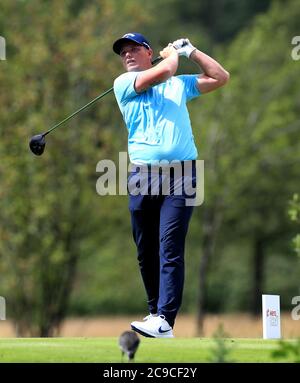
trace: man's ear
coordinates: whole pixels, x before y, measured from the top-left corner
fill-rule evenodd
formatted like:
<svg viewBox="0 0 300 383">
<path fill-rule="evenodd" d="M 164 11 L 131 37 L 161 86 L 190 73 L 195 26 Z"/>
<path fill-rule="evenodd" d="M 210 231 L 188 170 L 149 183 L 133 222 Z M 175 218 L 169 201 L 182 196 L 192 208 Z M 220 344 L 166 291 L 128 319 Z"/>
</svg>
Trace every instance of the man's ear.
<svg viewBox="0 0 300 383">
<path fill-rule="evenodd" d="M 153 56 L 153 51 L 150 47 L 150 49 L 148 49 L 148 53 L 151 60 L 152 60 Z"/>
</svg>

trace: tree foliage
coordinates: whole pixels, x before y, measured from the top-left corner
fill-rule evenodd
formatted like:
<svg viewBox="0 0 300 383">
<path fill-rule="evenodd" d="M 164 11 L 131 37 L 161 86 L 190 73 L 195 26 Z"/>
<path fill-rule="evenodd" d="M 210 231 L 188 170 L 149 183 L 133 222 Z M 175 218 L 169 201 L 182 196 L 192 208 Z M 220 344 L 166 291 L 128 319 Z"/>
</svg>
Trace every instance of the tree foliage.
<svg viewBox="0 0 300 383">
<path fill-rule="evenodd" d="M 284 265 L 289 273 L 295 266 L 288 252 L 288 242 L 293 228 L 286 214 L 286 202 L 294 192 L 299 190 L 299 62 L 291 60 L 291 38 L 298 33 L 299 8 L 296 0 L 288 0 L 283 8 L 281 1 L 192 1 L 184 3 L 178 0 L 142 2 L 135 0 L 94 0 L 40 1 L 1 1 L 0 33 L 7 41 L 7 61 L 0 61 L 0 172 L 1 182 L 0 215 L 0 294 L 6 297 L 8 315 L 16 323 L 18 334 L 48 336 L 56 333 L 64 317 L 69 313 L 87 314 L 136 312 L 146 310 L 143 287 L 139 275 L 131 233 L 126 197 L 98 196 L 95 190 L 97 162 L 102 159 L 118 160 L 118 152 L 127 150 L 125 129 L 113 95 L 108 95 L 99 102 L 47 136 L 47 147 L 42 157 L 33 156 L 28 147 L 29 137 L 46 130 L 113 85 L 113 79 L 122 72 L 121 63 L 111 49 L 112 42 L 127 31 L 140 31 L 149 37 L 156 55 L 168 42 L 185 35 L 201 49 L 210 53 L 231 72 L 231 80 L 228 86 L 191 103 L 189 107 L 200 159 L 205 159 L 205 204 L 196 210 L 191 224 L 186 251 L 186 285 L 183 310 L 193 310 L 197 302 L 199 259 L 205 260 L 204 253 L 210 254 L 205 271 L 205 308 L 211 310 L 250 309 L 247 298 L 255 275 L 255 250 L 263 257 L 261 281 L 255 288 L 278 288 L 286 296 L 297 284 L 296 278 L 281 275 L 279 265 Z M 198 69 L 182 58 L 179 71 L 196 73 Z M 256 12 L 266 11 L 271 2 L 271 9 L 255 19 Z"/>
<path fill-rule="evenodd" d="M 259 312 L 262 291 L 274 291 L 275 286 L 268 282 L 268 260 L 266 256 L 268 251 L 281 252 L 288 260 L 289 256 L 287 243 L 291 227 L 286 215 L 286 202 L 291 194 L 299 187 L 299 106 L 299 89 L 298 62 L 291 60 L 291 37 L 297 34 L 297 20 L 299 16 L 297 1 L 290 1 L 288 6 L 283 9 L 279 1 L 275 3 L 268 14 L 257 17 L 252 26 L 241 33 L 225 51 L 221 51 L 216 55 L 231 74 L 231 80 L 227 87 L 204 98 L 201 110 L 194 102 L 192 115 L 195 126 L 200 126 L 200 132 L 197 136 L 201 156 L 205 161 L 206 179 L 206 192 L 203 210 L 198 212 L 201 222 L 206 216 L 211 217 L 208 222 L 208 227 L 213 228 L 213 222 L 222 219 L 220 230 L 211 234 L 210 241 L 215 241 L 217 235 L 219 242 L 215 263 L 218 268 L 220 256 L 229 243 L 238 244 L 240 256 L 246 270 L 246 277 L 239 285 L 244 291 L 244 308 Z M 221 307 L 227 306 L 230 281 L 225 288 L 222 281 L 221 288 L 224 300 Z M 211 272 L 212 282 L 207 295 L 214 294 L 217 273 Z M 240 267 L 237 277 L 241 275 Z M 210 296 L 206 301 L 212 302 Z M 209 277 L 207 271 L 204 276 Z"/>
</svg>

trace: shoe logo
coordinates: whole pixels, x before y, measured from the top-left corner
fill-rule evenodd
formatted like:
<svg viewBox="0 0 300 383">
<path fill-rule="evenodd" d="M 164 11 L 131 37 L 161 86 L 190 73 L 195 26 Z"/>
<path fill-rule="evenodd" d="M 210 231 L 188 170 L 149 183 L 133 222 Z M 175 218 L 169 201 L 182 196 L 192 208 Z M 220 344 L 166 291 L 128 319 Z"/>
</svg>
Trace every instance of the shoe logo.
<svg viewBox="0 0 300 383">
<path fill-rule="evenodd" d="M 161 325 L 158 330 L 159 333 L 165 333 L 170 331 L 170 329 L 166 330 L 162 330 L 161 326 L 162 327 Z"/>
</svg>

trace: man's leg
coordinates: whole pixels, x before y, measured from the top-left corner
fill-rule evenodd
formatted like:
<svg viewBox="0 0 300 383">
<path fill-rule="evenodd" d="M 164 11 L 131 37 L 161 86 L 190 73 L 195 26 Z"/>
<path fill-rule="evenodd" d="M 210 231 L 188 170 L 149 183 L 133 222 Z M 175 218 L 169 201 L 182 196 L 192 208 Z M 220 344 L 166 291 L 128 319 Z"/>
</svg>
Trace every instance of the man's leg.
<svg viewBox="0 0 300 383">
<path fill-rule="evenodd" d="M 161 209 L 160 216 L 160 283 L 158 307 L 158 314 L 164 315 L 171 327 L 173 327 L 177 313 L 181 305 L 184 282 L 184 256 L 185 240 L 191 215 L 193 210 L 193 206 L 186 206 L 184 197 L 174 196 L 165 196 Z"/>
<path fill-rule="evenodd" d="M 159 222 L 160 216 L 158 203 L 155 204 L 152 200 L 150 196 L 134 196 L 130 195 L 130 208 L 131 218 L 133 237 L 137 247 L 137 256 L 144 285 L 147 293 L 149 310 L 152 314 L 157 313 L 157 307 L 159 291 Z"/>
</svg>

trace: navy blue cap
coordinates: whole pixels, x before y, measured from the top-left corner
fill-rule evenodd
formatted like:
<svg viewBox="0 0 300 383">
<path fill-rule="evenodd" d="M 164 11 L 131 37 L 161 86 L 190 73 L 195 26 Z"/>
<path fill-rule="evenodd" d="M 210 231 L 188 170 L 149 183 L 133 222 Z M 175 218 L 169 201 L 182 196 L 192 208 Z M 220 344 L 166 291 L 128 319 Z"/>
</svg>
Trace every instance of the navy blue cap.
<svg viewBox="0 0 300 383">
<path fill-rule="evenodd" d="M 113 45 L 113 51 L 118 54 L 120 54 L 121 47 L 124 42 L 132 41 L 138 44 L 143 46 L 148 49 L 150 49 L 150 45 L 146 38 L 141 34 L 139 33 L 128 33 L 124 35 L 120 38 L 121 39 L 116 40 Z"/>
</svg>

